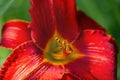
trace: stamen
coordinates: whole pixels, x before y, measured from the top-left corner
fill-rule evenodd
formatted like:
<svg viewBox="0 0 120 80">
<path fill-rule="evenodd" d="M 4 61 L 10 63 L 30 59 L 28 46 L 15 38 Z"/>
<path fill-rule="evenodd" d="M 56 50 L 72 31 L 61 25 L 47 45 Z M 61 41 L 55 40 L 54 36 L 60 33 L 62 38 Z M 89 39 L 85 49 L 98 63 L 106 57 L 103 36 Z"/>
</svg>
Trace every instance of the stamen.
<svg viewBox="0 0 120 80">
<path fill-rule="evenodd" d="M 59 49 L 64 53 L 62 54 L 67 54 L 67 55 L 72 53 L 73 51 L 70 45 L 69 44 L 68 45 L 66 41 L 62 41 L 57 37 L 55 37 L 55 41 L 56 39 L 58 46 L 59 44 Z"/>
<path fill-rule="evenodd" d="M 67 45 L 66 52 L 70 54 L 73 52 L 73 51 L 70 45 Z"/>
<path fill-rule="evenodd" d="M 59 43 L 60 43 L 60 39 L 57 37 L 55 37 L 55 40 Z"/>
</svg>

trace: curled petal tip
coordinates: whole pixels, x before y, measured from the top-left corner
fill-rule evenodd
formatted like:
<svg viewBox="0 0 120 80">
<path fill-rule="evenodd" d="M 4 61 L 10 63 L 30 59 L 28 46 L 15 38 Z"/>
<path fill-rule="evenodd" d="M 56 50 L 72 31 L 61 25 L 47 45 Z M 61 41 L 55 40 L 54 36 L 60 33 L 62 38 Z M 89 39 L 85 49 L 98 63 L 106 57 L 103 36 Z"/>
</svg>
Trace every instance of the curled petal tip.
<svg viewBox="0 0 120 80">
<path fill-rule="evenodd" d="M 31 40 L 30 29 L 28 29 L 28 26 L 29 22 L 22 20 L 12 20 L 8 21 L 3 27 L 2 32 L 1 47 L 2 46 L 9 48 L 13 48 L 12 49 L 19 45 L 20 44 L 26 41 L 27 41 Z"/>
</svg>

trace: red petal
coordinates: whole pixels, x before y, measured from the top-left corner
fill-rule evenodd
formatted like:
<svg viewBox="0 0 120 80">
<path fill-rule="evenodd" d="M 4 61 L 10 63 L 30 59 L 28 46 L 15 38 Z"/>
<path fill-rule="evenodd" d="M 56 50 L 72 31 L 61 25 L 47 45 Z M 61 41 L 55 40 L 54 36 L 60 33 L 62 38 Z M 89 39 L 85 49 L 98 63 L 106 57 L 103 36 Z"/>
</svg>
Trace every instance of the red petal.
<svg viewBox="0 0 120 80">
<path fill-rule="evenodd" d="M 40 47 L 44 48 L 46 45 L 46 44 L 51 37 L 52 37 L 55 32 L 55 31 L 59 31 L 57 32 L 64 38 L 69 39 L 67 40 L 72 41 L 78 34 L 79 33 L 77 24 L 76 17 L 75 5 L 74 0 L 31 0 L 32 8 L 30 10 L 31 15 L 32 19 L 32 22 L 30 26 L 32 29 L 32 34 L 34 42 L 36 42 Z"/>
<path fill-rule="evenodd" d="M 82 80 L 73 75 L 69 73 L 65 73 L 67 74 L 64 74 L 62 79 L 60 80 Z"/>
<path fill-rule="evenodd" d="M 56 20 L 56 25 L 57 29 L 61 36 L 69 41 L 73 41 L 77 36 L 80 32 L 78 29 L 77 21 L 76 14 L 76 9 L 75 0 L 54 0 L 54 12 Z"/>
<path fill-rule="evenodd" d="M 26 42 L 28 43 L 25 43 L 20 46 L 14 50 L 10 56 L 11 57 L 8 57 L 7 61 L 6 61 L 1 69 L 0 74 L 0 80 L 22 80 L 32 71 L 38 66 L 41 61 L 42 63 L 43 57 L 41 53 L 43 52 L 41 51 L 31 42 Z"/>
<path fill-rule="evenodd" d="M 1 45 L 9 48 L 14 48 L 20 44 L 26 41 L 31 40 L 30 31 L 31 30 L 27 28 L 29 27 L 27 27 L 29 23 L 29 22 L 24 21 L 20 20 L 10 20 L 12 21 L 8 21 L 3 27 L 2 32 L 2 38 Z"/>
<path fill-rule="evenodd" d="M 88 29 L 100 29 L 105 31 L 101 26 L 89 17 L 81 11 L 79 11 L 77 12 L 77 16 L 79 27 L 79 28 L 83 30 Z"/>
<path fill-rule="evenodd" d="M 64 73 L 64 68 L 61 66 L 56 66 L 58 65 L 55 66 L 54 64 L 54 66 L 50 64 L 45 62 L 45 63 L 40 64 L 39 66 L 26 77 L 25 80 L 60 80 L 62 77 Z"/>
<path fill-rule="evenodd" d="M 53 36 L 55 29 L 55 27 L 54 29 L 55 25 L 53 21 L 53 20 L 52 16 L 53 18 L 51 11 L 52 11 L 50 7 L 51 7 L 51 3 L 49 1 L 51 0 L 31 0 L 32 8 L 30 10 L 31 15 L 32 19 L 32 24 L 31 22 L 30 26 L 32 29 L 32 35 L 33 41 L 37 43 L 40 47 L 44 48 L 45 47 L 48 40 Z"/>
<path fill-rule="evenodd" d="M 69 73 L 73 77 L 73 80 L 75 79 L 75 80 L 97 80 L 91 73 L 90 71 L 90 68 L 89 68 L 89 58 L 84 57 L 84 58 L 80 58 L 80 59 L 78 59 L 66 65 L 65 65 L 67 70 L 68 69 L 68 72 L 67 73 Z M 98 79 L 98 80 L 100 80 Z"/>
<path fill-rule="evenodd" d="M 116 51 L 115 47 L 116 48 L 113 42 L 113 38 L 112 40 L 111 36 L 105 34 L 104 31 L 98 30 L 87 30 L 83 31 L 77 40 L 73 45 L 79 50 L 81 54 L 84 54 L 83 60 L 78 60 L 73 63 L 69 64 L 68 67 L 71 71 L 72 73 L 77 75 L 81 77 L 82 74 L 83 78 L 94 78 L 94 80 L 115 80 L 116 76 L 115 75 L 116 62 L 115 61 Z"/>
</svg>

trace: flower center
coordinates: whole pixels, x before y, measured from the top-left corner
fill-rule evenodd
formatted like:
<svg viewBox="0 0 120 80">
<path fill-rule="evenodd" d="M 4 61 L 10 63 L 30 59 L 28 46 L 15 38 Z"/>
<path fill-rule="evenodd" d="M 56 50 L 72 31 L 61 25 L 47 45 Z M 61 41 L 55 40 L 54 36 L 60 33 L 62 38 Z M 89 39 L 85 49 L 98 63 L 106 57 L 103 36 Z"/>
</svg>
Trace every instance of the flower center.
<svg viewBox="0 0 120 80">
<path fill-rule="evenodd" d="M 59 65 L 68 63 L 69 62 L 70 62 L 79 57 L 78 51 L 76 50 L 74 49 L 76 48 L 72 48 L 74 47 L 65 40 L 60 37 L 56 36 L 54 36 L 48 43 L 46 48 L 44 52 L 44 55 L 47 61 L 51 62 L 53 64 Z"/>
</svg>

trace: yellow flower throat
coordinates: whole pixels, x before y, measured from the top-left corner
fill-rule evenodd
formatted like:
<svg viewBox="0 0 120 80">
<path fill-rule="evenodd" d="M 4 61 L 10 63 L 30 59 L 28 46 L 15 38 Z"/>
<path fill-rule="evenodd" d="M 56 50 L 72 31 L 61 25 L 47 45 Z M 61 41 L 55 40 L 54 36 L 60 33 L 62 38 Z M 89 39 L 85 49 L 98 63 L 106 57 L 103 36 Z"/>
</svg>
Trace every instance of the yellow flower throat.
<svg viewBox="0 0 120 80">
<path fill-rule="evenodd" d="M 56 65 L 60 65 L 67 64 L 69 62 L 73 61 L 73 60 L 78 58 L 80 55 L 78 51 L 74 48 L 73 47 L 70 43 L 69 45 L 69 42 L 65 40 L 60 37 L 56 36 L 53 36 L 53 38 L 49 40 L 49 41 L 45 50 L 44 55 L 47 61 L 51 63 Z"/>
</svg>

